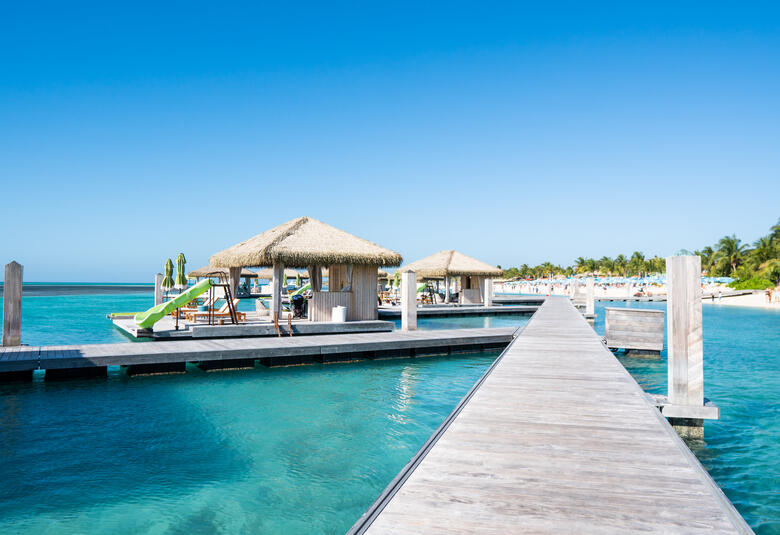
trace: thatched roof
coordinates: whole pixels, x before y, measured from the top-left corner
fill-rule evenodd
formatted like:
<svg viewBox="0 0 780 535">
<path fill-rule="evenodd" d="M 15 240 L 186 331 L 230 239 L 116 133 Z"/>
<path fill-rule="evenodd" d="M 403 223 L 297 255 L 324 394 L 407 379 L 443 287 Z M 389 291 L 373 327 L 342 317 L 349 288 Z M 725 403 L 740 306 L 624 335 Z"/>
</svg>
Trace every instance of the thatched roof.
<svg viewBox="0 0 780 535">
<path fill-rule="evenodd" d="M 289 268 L 284 268 L 284 274 L 289 278 L 295 278 L 299 273 L 302 278 L 308 278 L 308 272 L 304 270 L 302 271 L 297 271 L 293 269 Z M 263 269 L 256 272 L 257 276 L 262 279 L 266 279 L 271 280 L 273 276 L 273 268 L 266 268 L 268 269 Z"/>
<path fill-rule="evenodd" d="M 226 278 L 229 276 L 229 272 L 228 268 L 220 267 L 216 267 L 209 265 L 210 266 L 205 266 L 187 273 L 187 278 L 195 278 L 218 277 Z M 241 277 L 256 278 L 257 274 L 247 269 L 241 269 Z"/>
<path fill-rule="evenodd" d="M 378 270 L 378 279 L 386 279 L 390 278 L 390 274 L 387 271 L 383 270 Z"/>
<path fill-rule="evenodd" d="M 478 260 L 453 250 L 444 250 L 400 268 L 402 272 L 410 270 L 415 271 L 419 278 L 439 278 L 447 276 L 473 276 L 500 277 L 503 273 L 501 269 Z"/>
<path fill-rule="evenodd" d="M 403 261 L 401 255 L 309 217 L 301 217 L 282 224 L 256 236 L 213 255 L 209 260 L 212 265 L 223 267 L 268 267 L 279 261 L 288 267 L 304 268 L 310 265 L 349 264 L 397 266 Z"/>
</svg>

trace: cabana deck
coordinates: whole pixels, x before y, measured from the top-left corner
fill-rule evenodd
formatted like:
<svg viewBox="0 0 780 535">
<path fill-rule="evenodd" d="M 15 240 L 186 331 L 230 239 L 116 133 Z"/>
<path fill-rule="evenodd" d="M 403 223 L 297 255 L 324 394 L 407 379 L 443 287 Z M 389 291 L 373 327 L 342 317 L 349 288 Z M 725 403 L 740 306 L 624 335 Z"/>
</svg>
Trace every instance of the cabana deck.
<svg viewBox="0 0 780 535">
<path fill-rule="evenodd" d="M 393 331 L 393 323 L 379 320 L 350 321 L 342 323 L 324 322 L 311 322 L 307 319 L 294 319 L 288 326 L 287 318 L 279 321 L 279 332 L 269 316 L 260 316 L 255 312 L 246 312 L 246 322 L 232 324 L 228 318 L 223 325 L 209 325 L 204 322 L 193 323 L 180 319 L 177 331 L 175 318 L 168 316 L 159 321 L 152 330 L 139 329 L 131 315 L 112 318 L 114 325 L 124 333 L 135 339 L 151 339 L 164 340 L 210 338 L 276 336 L 290 336 L 290 327 L 292 327 L 292 335 L 312 335 L 381 332 Z"/>
</svg>

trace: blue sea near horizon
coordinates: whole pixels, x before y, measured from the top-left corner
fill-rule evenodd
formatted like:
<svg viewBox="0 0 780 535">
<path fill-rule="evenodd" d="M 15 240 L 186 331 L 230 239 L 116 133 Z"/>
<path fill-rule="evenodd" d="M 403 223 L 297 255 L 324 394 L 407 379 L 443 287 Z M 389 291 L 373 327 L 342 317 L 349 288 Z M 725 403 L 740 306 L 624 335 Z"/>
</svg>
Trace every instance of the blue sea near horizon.
<svg viewBox="0 0 780 535">
<path fill-rule="evenodd" d="M 278 530 L 312 524 L 311 532 L 338 533 L 327 524 L 346 529 L 385 486 L 493 360 L 494 354 L 465 357 L 386 361 L 377 370 L 373 363 L 289 368 L 290 372 L 262 369 L 206 375 L 191 367 L 187 375 L 130 379 L 115 371 L 105 380 L 0 385 L 0 444 L 5 462 L 0 475 L 0 533 L 42 533 L 49 524 L 65 532 L 174 532 L 183 528 L 197 534 L 200 523 L 213 531 Z M 705 422 L 705 440 L 687 443 L 757 534 L 780 533 L 779 463 L 780 455 L 780 311 L 704 304 L 705 394 L 721 407 L 721 420 Z M 105 317 L 107 312 L 142 310 L 153 302 L 150 290 L 120 294 L 91 293 L 88 288 L 79 295 L 25 295 L 23 305 L 23 339 L 32 344 L 125 341 Z M 659 358 L 617 357 L 645 390 L 659 394 L 666 391 L 666 353 Z M 420 318 L 420 329 L 522 325 L 529 316 Z M 603 334 L 604 306 L 665 309 L 665 303 L 596 303 L 596 331 Z M 300 505 L 322 493 L 323 507 Z M 408 379 L 417 386 L 403 395 L 398 386 Z"/>
</svg>

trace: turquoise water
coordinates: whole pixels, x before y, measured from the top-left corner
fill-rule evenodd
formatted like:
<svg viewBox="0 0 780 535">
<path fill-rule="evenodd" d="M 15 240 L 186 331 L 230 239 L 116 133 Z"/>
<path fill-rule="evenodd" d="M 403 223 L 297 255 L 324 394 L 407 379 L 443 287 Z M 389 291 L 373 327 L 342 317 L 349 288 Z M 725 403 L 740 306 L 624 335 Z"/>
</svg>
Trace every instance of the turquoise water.
<svg viewBox="0 0 780 535">
<path fill-rule="evenodd" d="M 705 394 L 721 408 L 721 420 L 705 422 L 703 441 L 688 441 L 688 445 L 753 529 L 759 534 L 780 533 L 780 409 L 780 311 L 704 304 L 703 310 Z M 661 358 L 618 357 L 623 364 L 645 390 L 655 393 L 667 393 L 666 351 Z M 627 306 L 621 303 L 596 303 L 596 329 L 600 334 L 604 333 L 604 307 Z M 631 308 L 666 309 L 666 303 L 631 303 Z"/>
<path fill-rule="evenodd" d="M 316 531 L 339 533 L 360 515 L 494 358 L 495 354 L 452 359 L 421 359 L 202 375 L 199 371 L 185 375 L 128 380 L 115 372 L 108 380 L 52 384 L 0 385 L 0 448 L 4 462 L 0 467 L 0 532 L 42 532 L 50 522 L 53 532 L 168 532 Z M 688 444 L 757 533 L 780 533 L 780 421 L 780 312 L 704 304 L 705 394 L 721 407 L 722 419 L 705 423 L 705 440 Z M 153 303 L 148 288 L 121 294 L 25 295 L 23 305 L 23 342 L 30 344 L 129 341 L 104 318 L 107 312 L 145 309 Z M 618 357 L 646 391 L 666 392 L 666 354 L 659 359 Z M 420 329 L 522 325 L 529 316 L 419 318 Z M 597 303 L 596 331 L 603 334 L 603 303 Z M 633 303 L 634 308 L 665 308 L 665 303 Z M 401 392 L 404 384 L 414 385 L 407 395 Z"/>
<path fill-rule="evenodd" d="M 185 375 L 129 379 L 115 372 L 106 380 L 0 385 L 0 534 L 37 533 L 121 534 L 154 533 L 210 534 L 219 533 L 344 533 L 395 476 L 499 354 L 494 352 L 465 355 L 454 358 L 424 358 L 213 373 L 193 372 Z"/>
<path fill-rule="evenodd" d="M 419 330 L 437 330 L 446 329 L 479 328 L 516 327 L 526 324 L 530 319 L 530 315 L 508 314 L 510 315 L 486 316 L 460 316 L 438 317 L 418 317 L 417 326 Z M 395 327 L 400 330 L 401 324 L 401 319 L 394 320 Z"/>
<path fill-rule="evenodd" d="M 61 287 L 39 284 L 25 287 L 22 302 L 22 343 L 29 345 L 49 345 L 99 343 L 114 343 L 135 341 L 116 328 L 106 315 L 113 312 L 134 312 L 146 310 L 154 304 L 153 293 L 148 286 L 133 286 L 117 288 L 109 285 L 72 285 Z M 254 310 L 253 300 L 242 300 L 239 304 L 239 310 Z M 0 299 L 0 313 L 2 310 L 2 299 Z"/>
</svg>

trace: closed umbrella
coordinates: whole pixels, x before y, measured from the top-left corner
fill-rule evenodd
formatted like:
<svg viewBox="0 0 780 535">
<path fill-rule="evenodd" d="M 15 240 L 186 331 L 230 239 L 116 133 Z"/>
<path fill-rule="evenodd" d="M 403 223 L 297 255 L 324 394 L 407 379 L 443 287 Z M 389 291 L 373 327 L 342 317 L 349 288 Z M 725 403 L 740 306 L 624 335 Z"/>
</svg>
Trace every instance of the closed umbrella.
<svg viewBox="0 0 780 535">
<path fill-rule="evenodd" d="M 166 291 L 170 290 L 174 286 L 174 282 L 172 277 L 173 273 L 173 263 L 171 259 L 167 259 L 164 268 L 164 277 L 161 283 L 161 288 Z"/>
<path fill-rule="evenodd" d="M 296 283 L 295 281 L 296 288 L 300 288 L 302 286 L 301 281 L 301 277 L 299 271 L 296 275 Z"/>
<path fill-rule="evenodd" d="M 182 252 L 177 256 L 176 265 L 177 271 L 176 276 L 175 283 L 174 287 L 178 289 L 183 289 L 187 287 L 187 281 L 186 277 L 185 272 L 186 259 Z"/>
<path fill-rule="evenodd" d="M 393 286 L 397 289 L 400 285 L 400 279 L 401 279 L 399 270 L 398 272 L 397 270 L 394 275 L 394 282 Z"/>
</svg>

